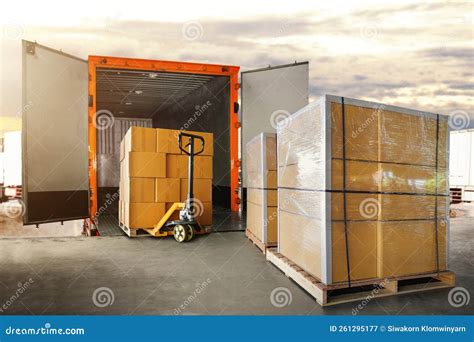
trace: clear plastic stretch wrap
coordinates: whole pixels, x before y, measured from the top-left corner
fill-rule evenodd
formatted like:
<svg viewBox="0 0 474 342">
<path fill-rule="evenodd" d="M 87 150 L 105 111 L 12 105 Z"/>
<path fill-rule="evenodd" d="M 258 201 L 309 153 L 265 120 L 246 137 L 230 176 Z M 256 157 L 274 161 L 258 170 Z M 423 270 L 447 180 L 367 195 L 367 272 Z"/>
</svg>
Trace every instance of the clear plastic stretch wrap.
<svg viewBox="0 0 474 342">
<path fill-rule="evenodd" d="M 246 158 L 247 186 L 247 229 L 262 242 L 266 244 L 276 244 L 277 240 L 277 187 L 276 152 L 276 135 L 269 133 L 261 133 L 246 144 Z"/>
<path fill-rule="evenodd" d="M 277 130 L 278 142 L 279 252 L 326 284 L 340 282 L 435 272 L 446 269 L 449 197 L 447 151 L 448 133 L 447 116 L 439 115 L 380 104 L 327 95 L 305 107 L 279 123 Z"/>
</svg>

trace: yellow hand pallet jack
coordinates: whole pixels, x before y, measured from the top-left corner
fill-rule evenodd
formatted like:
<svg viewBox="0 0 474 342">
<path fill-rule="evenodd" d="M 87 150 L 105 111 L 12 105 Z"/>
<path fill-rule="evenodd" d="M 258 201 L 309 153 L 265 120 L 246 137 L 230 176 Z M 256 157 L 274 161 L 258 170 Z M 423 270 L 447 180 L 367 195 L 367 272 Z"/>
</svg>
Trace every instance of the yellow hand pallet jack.
<svg viewBox="0 0 474 342">
<path fill-rule="evenodd" d="M 186 202 L 177 202 L 173 204 L 157 224 L 152 228 L 145 230 L 150 234 L 156 237 L 162 237 L 172 235 L 178 243 L 189 241 L 197 234 L 204 233 L 204 230 L 196 220 L 196 208 L 193 190 L 194 176 L 194 156 L 201 154 L 204 150 L 205 142 L 203 137 L 184 132 L 179 132 L 178 137 L 178 141 L 179 149 L 189 157 L 188 162 L 188 190 Z M 174 212 L 179 210 L 179 220 L 175 220 L 169 221 Z M 195 152 L 195 139 L 201 141 L 201 149 Z M 183 147 L 183 137 L 189 138 L 189 142 Z"/>
</svg>

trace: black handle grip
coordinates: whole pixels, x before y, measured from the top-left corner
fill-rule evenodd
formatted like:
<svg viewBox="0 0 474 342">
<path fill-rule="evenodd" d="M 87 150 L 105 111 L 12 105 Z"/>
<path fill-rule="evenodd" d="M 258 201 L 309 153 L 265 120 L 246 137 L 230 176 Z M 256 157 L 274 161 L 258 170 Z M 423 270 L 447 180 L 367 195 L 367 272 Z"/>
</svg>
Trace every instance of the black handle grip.
<svg viewBox="0 0 474 342">
<path fill-rule="evenodd" d="M 191 139 L 197 139 L 201 141 L 201 148 L 200 150 L 196 152 L 195 150 L 194 155 L 198 155 L 202 153 L 204 151 L 205 141 L 203 137 L 201 136 L 196 135 L 180 131 L 178 137 L 179 149 L 183 152 L 188 155 L 190 155 L 190 153 L 184 148 L 187 147 L 190 143 L 190 142 L 185 146 L 183 148 L 182 143 L 182 137 L 189 137 L 191 142 Z"/>
</svg>

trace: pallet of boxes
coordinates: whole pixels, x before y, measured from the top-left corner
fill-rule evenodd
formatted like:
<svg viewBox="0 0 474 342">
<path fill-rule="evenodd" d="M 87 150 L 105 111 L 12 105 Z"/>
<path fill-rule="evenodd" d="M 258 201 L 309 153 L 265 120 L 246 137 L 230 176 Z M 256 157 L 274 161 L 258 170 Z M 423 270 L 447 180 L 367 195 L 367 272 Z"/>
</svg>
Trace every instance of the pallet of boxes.
<svg viewBox="0 0 474 342">
<path fill-rule="evenodd" d="M 267 251 L 267 258 L 307 291 L 322 305 L 327 305 L 373 297 L 385 296 L 450 287 L 454 285 L 455 275 L 447 269 L 448 200 L 449 191 L 447 183 L 448 161 L 448 128 L 446 116 L 328 95 L 296 112 L 277 129 L 278 145 L 278 161 L 279 231 L 278 250 Z"/>
<path fill-rule="evenodd" d="M 127 235 L 131 237 L 136 236 L 139 230 L 154 236 L 161 236 L 160 232 L 154 228 L 171 206 L 177 202 L 185 202 L 187 193 L 188 156 L 180 151 L 178 144 L 178 130 L 131 127 L 127 132 L 120 145 L 120 150 L 119 221 L 121 227 Z M 198 222 L 204 227 L 212 226 L 212 187 L 213 153 L 213 133 L 189 132 L 203 137 L 205 142 L 205 148 L 202 154 L 194 158 L 194 207 Z M 179 220 L 179 214 L 177 210 L 169 220 Z M 186 140 L 183 136 L 183 147 L 187 144 Z M 208 232 L 209 228 L 203 231 Z M 199 150 L 200 146 L 195 147 Z"/>
<path fill-rule="evenodd" d="M 268 247 L 275 247 L 277 244 L 277 205 L 278 200 L 277 193 L 276 143 L 276 134 L 266 133 L 260 133 L 246 144 L 246 150 L 247 198 L 247 219 L 246 236 L 265 254 Z"/>
</svg>

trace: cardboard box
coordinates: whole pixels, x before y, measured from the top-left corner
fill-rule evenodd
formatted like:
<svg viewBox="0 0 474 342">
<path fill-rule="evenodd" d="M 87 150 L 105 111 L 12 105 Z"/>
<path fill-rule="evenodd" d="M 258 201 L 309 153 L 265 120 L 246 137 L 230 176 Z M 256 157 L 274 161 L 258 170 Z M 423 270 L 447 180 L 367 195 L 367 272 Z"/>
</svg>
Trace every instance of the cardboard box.
<svg viewBox="0 0 474 342">
<path fill-rule="evenodd" d="M 196 220 L 203 226 L 208 226 L 212 225 L 212 216 L 213 212 L 212 207 L 212 202 L 201 202 L 201 204 L 200 204 L 196 207 L 198 211 Z M 170 216 L 170 220 L 179 220 L 179 211 L 175 211 L 171 217 Z M 167 210 L 171 207 L 173 203 L 166 203 L 166 210 Z"/>
<path fill-rule="evenodd" d="M 176 154 L 180 154 L 181 152 L 179 148 L 178 142 L 178 138 L 179 130 L 165 129 L 158 128 L 156 131 L 156 147 L 157 147 L 156 151 L 162 153 Z"/>
<path fill-rule="evenodd" d="M 158 223 L 165 213 L 165 203 L 125 203 L 124 218 L 124 225 L 131 229 L 147 228 L 151 228 Z"/>
<path fill-rule="evenodd" d="M 125 156 L 125 152 L 156 152 L 156 133 L 155 129 L 151 128 L 147 128 L 131 126 L 122 140 L 124 143 L 123 151 Z"/>
<path fill-rule="evenodd" d="M 447 116 L 345 98 L 327 95 L 290 116 L 287 124 L 277 127 L 278 147 L 279 252 L 325 284 L 329 284 L 347 281 L 346 228 L 349 250 L 350 280 L 357 280 L 428 273 L 436 271 L 435 217 L 438 218 L 439 257 L 440 271 L 446 267 L 446 226 L 449 219 L 448 210 L 449 193 L 447 187 L 447 139 L 448 135 Z M 343 112 L 345 125 L 344 130 L 342 124 Z"/>
<path fill-rule="evenodd" d="M 127 172 L 129 177 L 156 178 L 162 178 L 166 177 L 166 155 L 162 153 L 150 152 L 129 152 L 125 159 L 125 165 L 128 165 L 128 169 L 126 166 L 125 174 Z"/>
<path fill-rule="evenodd" d="M 174 220 L 179 220 L 179 210 L 176 210 L 171 216 L 169 220 L 171 221 Z M 167 212 L 175 202 L 167 202 L 166 204 L 165 202 L 165 206 L 166 212 Z"/>
<path fill-rule="evenodd" d="M 276 134 L 266 133 L 260 133 L 246 144 L 245 152 L 247 161 L 246 165 L 247 193 L 247 229 L 258 239 L 266 245 L 274 245 L 277 243 L 278 221 L 277 208 L 278 202 L 277 183 Z"/>
<path fill-rule="evenodd" d="M 173 203 L 176 202 L 180 202 L 180 180 L 177 178 L 156 178 L 155 181 L 154 202 L 169 202 Z"/>
<path fill-rule="evenodd" d="M 210 202 L 202 202 L 203 211 L 198 215 L 197 220 L 201 226 L 208 226 L 212 225 L 212 214 L 213 216 L 212 203 Z"/>
<path fill-rule="evenodd" d="M 184 154 L 179 148 L 178 136 L 180 131 L 171 129 L 164 129 L 160 128 L 156 129 L 157 147 L 157 152 L 173 154 Z M 206 156 L 214 156 L 213 139 L 213 134 L 204 132 L 184 131 L 183 132 L 201 136 L 203 137 L 205 142 L 204 147 L 204 151 L 199 155 Z M 182 143 L 183 149 L 188 143 L 190 138 L 182 136 Z M 199 151 L 202 147 L 202 143 L 198 140 L 196 140 L 195 151 Z"/>
<path fill-rule="evenodd" d="M 187 155 L 183 155 L 167 154 L 166 157 L 167 162 L 166 175 L 169 178 L 188 178 L 188 168 L 189 158 Z M 194 156 L 194 179 L 200 179 L 198 178 L 208 179 L 212 179 L 213 175 L 213 161 L 211 156 Z"/>
<path fill-rule="evenodd" d="M 193 190 L 194 194 L 194 198 L 196 198 L 203 202 L 212 202 L 212 179 L 194 179 Z M 181 184 L 180 188 L 181 190 L 180 199 L 183 203 L 187 198 L 188 184 L 188 179 L 186 178 L 181 179 Z"/>
<path fill-rule="evenodd" d="M 204 138 L 204 148 L 203 152 L 198 155 L 205 156 L 213 156 L 214 154 L 214 148 L 213 133 L 202 132 L 190 131 L 184 131 L 184 132 L 200 136 Z M 200 140 L 195 140 L 196 144 L 195 145 L 195 151 L 198 151 L 202 148 L 202 144 Z M 183 136 L 182 141 L 183 148 L 185 146 L 189 143 L 189 138 Z"/>
<path fill-rule="evenodd" d="M 377 270 L 377 275 L 379 278 L 436 272 L 436 230 L 434 220 L 427 220 L 425 221 L 409 221 L 387 222 L 379 222 L 377 233 L 377 259 L 379 260 Z M 438 226 L 438 258 L 440 271 L 446 270 L 446 224 L 439 223 Z"/>
<path fill-rule="evenodd" d="M 121 197 L 123 202 L 132 203 L 151 203 L 155 202 L 155 178 L 127 178 L 122 180 L 123 188 Z"/>
</svg>

